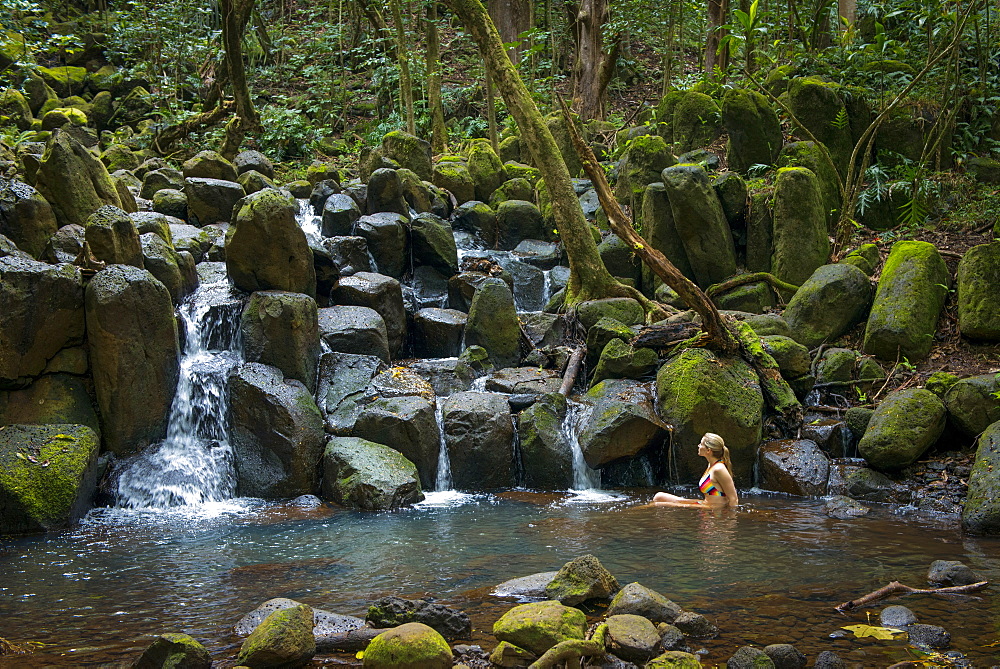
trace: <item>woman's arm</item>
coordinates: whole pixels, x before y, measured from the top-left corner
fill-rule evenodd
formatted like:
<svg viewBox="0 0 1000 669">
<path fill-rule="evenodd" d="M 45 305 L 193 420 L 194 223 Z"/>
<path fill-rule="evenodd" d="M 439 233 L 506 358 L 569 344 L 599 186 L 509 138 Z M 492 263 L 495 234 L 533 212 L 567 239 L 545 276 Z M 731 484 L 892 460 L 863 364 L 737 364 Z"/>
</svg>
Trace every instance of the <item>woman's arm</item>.
<svg viewBox="0 0 1000 669">
<path fill-rule="evenodd" d="M 728 469 L 724 466 L 720 467 L 715 467 L 711 473 L 711 476 L 720 487 L 725 495 L 728 505 L 733 508 L 737 508 L 739 504 L 738 494 L 732 477 Z"/>
</svg>

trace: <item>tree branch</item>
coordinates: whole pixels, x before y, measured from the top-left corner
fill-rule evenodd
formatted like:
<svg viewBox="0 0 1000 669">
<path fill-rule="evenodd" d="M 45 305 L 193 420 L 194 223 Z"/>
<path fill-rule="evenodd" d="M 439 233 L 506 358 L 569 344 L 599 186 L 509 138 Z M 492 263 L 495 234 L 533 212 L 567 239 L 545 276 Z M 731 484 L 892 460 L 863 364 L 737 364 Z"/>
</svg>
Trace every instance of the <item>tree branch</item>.
<svg viewBox="0 0 1000 669">
<path fill-rule="evenodd" d="M 896 594 L 966 594 L 979 591 L 988 585 L 987 580 L 967 585 L 947 587 L 932 589 L 917 589 L 902 584 L 897 581 L 894 581 L 879 589 L 854 600 L 840 604 L 835 608 L 838 612 L 843 613 L 877 602 Z"/>
</svg>

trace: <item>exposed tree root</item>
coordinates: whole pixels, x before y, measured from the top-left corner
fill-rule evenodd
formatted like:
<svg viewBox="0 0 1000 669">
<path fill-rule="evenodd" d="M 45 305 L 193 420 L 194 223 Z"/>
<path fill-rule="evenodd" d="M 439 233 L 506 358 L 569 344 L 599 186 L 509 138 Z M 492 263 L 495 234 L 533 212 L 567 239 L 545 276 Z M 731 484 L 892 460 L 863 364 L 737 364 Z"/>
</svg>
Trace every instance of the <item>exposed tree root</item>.
<svg viewBox="0 0 1000 669">
<path fill-rule="evenodd" d="M 189 118 L 181 122 L 163 129 L 156 134 L 152 142 L 152 147 L 162 155 L 168 154 L 172 145 L 186 136 L 202 127 L 215 125 L 219 123 L 233 112 L 235 104 L 230 101 L 208 111 Z"/>
<path fill-rule="evenodd" d="M 602 656 L 606 653 L 607 631 L 607 625 L 602 623 L 596 629 L 591 639 L 587 640 L 572 639 L 558 643 L 543 654 L 540 658 L 530 665 L 528 669 L 551 669 L 564 663 L 566 667 L 580 668 L 582 657 L 589 657 Z"/>
<path fill-rule="evenodd" d="M 838 612 L 843 613 L 877 602 L 896 594 L 966 594 L 979 591 L 988 585 L 987 580 L 967 585 L 927 589 L 917 589 L 894 581 L 879 589 L 854 600 L 840 604 L 835 608 Z"/>
<path fill-rule="evenodd" d="M 737 287 L 763 281 L 768 283 L 779 300 L 785 300 L 784 292 L 794 294 L 800 287 L 782 281 L 769 272 L 758 272 L 749 274 L 744 274 L 711 286 L 705 291 L 709 298 L 713 298 L 717 295 L 727 292 Z"/>
</svg>

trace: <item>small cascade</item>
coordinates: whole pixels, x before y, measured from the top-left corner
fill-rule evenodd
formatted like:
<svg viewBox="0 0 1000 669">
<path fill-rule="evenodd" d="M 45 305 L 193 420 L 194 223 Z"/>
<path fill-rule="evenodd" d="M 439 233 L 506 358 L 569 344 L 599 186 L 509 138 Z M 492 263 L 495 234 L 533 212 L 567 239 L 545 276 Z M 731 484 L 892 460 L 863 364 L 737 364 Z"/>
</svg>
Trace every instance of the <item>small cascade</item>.
<svg viewBox="0 0 1000 669">
<path fill-rule="evenodd" d="M 435 485 L 435 491 L 441 492 L 452 490 L 452 481 L 449 454 L 447 448 L 444 428 L 443 411 L 443 406 L 447 398 L 435 397 L 435 416 L 439 431 L 439 454 Z"/>
<path fill-rule="evenodd" d="M 544 280 L 541 301 L 544 309 L 551 299 L 554 292 L 553 289 L 552 270 L 543 270 L 543 276 Z"/>
<path fill-rule="evenodd" d="M 470 391 L 481 392 L 486 392 L 486 384 L 489 378 L 489 374 L 485 374 L 484 376 L 478 377 L 471 382 L 470 387 Z M 463 346 L 464 348 L 464 341 Z"/>
<path fill-rule="evenodd" d="M 589 418 L 594 406 L 569 400 L 566 414 L 561 427 L 563 436 L 570 445 L 573 459 L 573 490 L 578 491 L 597 490 L 600 486 L 600 473 L 587 465 L 582 452 L 578 437 L 581 427 Z"/>
<path fill-rule="evenodd" d="M 177 389 L 169 417 L 167 439 L 124 463 L 117 475 L 117 505 L 128 508 L 158 508 L 198 504 L 229 499 L 236 493 L 233 456 L 228 437 L 227 410 L 227 384 L 229 372 L 239 361 L 239 329 L 242 299 L 234 295 L 224 272 L 218 272 L 215 282 L 204 283 L 177 308 L 184 327 L 184 346 Z"/>
<path fill-rule="evenodd" d="M 322 240 L 321 231 L 321 224 L 322 218 L 314 214 L 312 206 L 309 199 L 298 199 L 299 210 L 295 220 L 306 235 L 307 239 L 310 243 L 318 243 Z"/>
</svg>

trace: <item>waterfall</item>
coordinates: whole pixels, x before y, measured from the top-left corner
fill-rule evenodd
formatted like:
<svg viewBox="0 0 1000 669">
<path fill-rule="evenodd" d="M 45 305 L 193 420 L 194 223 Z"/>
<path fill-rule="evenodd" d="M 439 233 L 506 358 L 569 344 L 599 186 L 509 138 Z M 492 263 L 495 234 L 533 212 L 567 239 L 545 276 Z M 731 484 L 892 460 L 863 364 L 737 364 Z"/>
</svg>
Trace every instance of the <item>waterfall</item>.
<svg viewBox="0 0 1000 669">
<path fill-rule="evenodd" d="M 582 452 L 578 437 L 579 432 L 582 426 L 589 418 L 593 410 L 593 406 L 569 400 L 566 414 L 561 427 L 563 437 L 571 447 L 573 471 L 573 490 L 580 491 L 599 489 L 600 485 L 600 473 L 587 465 Z"/>
<path fill-rule="evenodd" d="M 435 416 L 439 431 L 439 454 L 435 484 L 435 491 L 441 492 L 451 490 L 452 488 L 452 481 L 450 465 L 450 460 L 447 448 L 444 428 L 443 411 L 443 405 L 447 398 L 436 397 L 435 400 Z"/>
<path fill-rule="evenodd" d="M 322 239 L 320 229 L 322 217 L 314 214 L 312 206 L 309 199 L 298 199 L 298 204 L 299 208 L 296 220 L 310 242 L 317 243 Z"/>
<path fill-rule="evenodd" d="M 239 361 L 238 338 L 242 300 L 234 295 L 224 271 L 213 274 L 214 281 L 203 284 L 178 307 L 178 315 L 184 327 L 185 343 L 176 393 L 169 416 L 166 439 L 124 463 L 117 475 L 117 505 L 130 508 L 182 506 L 229 499 L 235 494 L 235 477 L 227 423 L 227 381 L 230 370 Z"/>
</svg>

